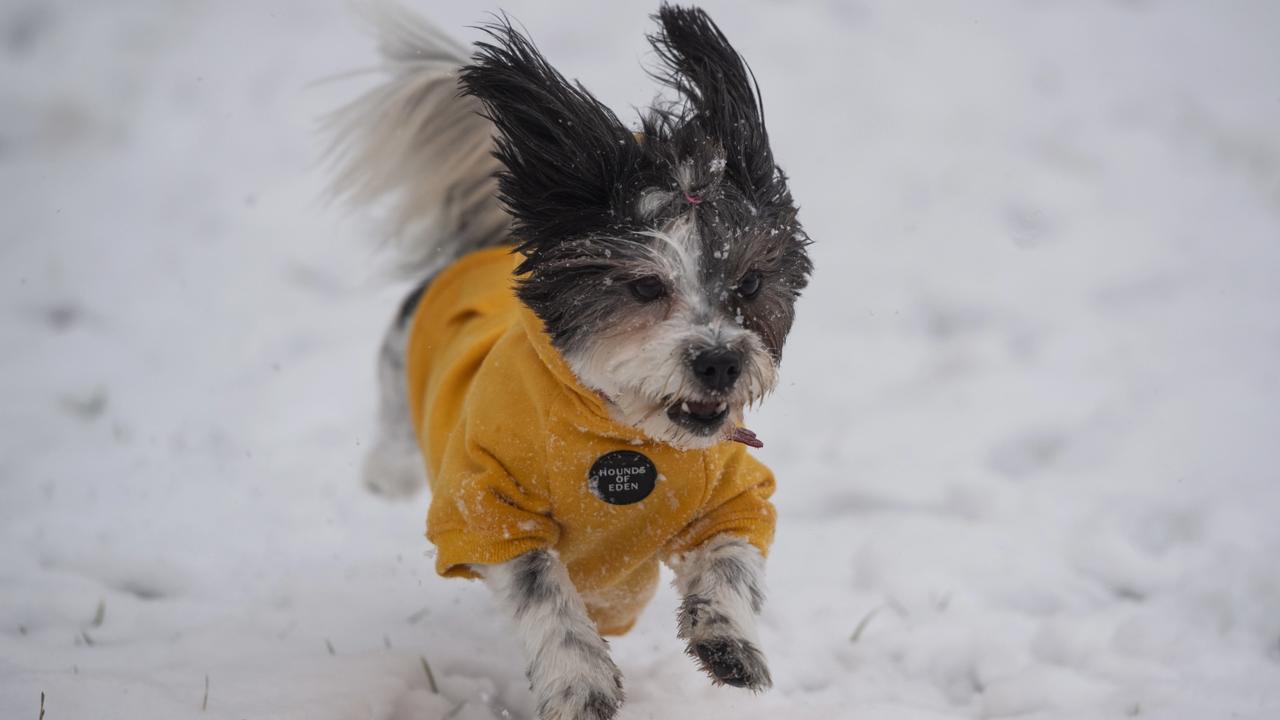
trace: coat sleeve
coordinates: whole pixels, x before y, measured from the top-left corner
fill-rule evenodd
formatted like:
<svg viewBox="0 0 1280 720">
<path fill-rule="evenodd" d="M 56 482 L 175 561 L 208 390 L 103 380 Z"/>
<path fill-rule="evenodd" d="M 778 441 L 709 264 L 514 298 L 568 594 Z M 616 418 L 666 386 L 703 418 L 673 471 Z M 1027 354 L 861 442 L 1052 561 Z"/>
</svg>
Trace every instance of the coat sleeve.
<svg viewBox="0 0 1280 720">
<path fill-rule="evenodd" d="M 513 449 L 504 445 L 488 445 L 470 429 L 458 432 L 451 438 L 438 481 L 434 485 L 427 525 L 427 537 L 437 547 L 436 568 L 440 576 L 477 578 L 471 566 L 503 563 L 531 550 L 553 547 L 559 539 L 560 527 L 550 518 L 551 508 L 547 495 L 533 481 L 519 482 L 514 477 L 522 474 L 499 458 L 510 455 Z"/>
<path fill-rule="evenodd" d="M 773 539 L 776 517 L 775 509 L 769 499 L 775 489 L 775 480 L 771 471 L 741 448 L 732 453 L 723 465 L 701 513 L 672 540 L 665 549 L 664 557 L 669 558 L 681 555 L 695 549 L 715 536 L 729 534 L 747 540 L 766 556 Z"/>
</svg>

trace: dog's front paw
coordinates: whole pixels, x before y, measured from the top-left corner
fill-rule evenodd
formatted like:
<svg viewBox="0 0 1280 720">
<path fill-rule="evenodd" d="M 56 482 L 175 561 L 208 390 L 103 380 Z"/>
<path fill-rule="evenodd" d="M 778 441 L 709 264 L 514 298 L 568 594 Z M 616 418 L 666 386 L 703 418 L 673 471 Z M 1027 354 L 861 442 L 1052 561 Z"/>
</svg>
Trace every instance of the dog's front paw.
<svg viewBox="0 0 1280 720">
<path fill-rule="evenodd" d="M 715 683 L 750 689 L 759 692 L 771 687 L 772 681 L 764 656 L 755 643 L 745 637 L 741 627 L 752 621 L 750 617 L 744 617 L 741 609 L 736 613 L 723 609 L 705 597 L 692 594 L 685 598 L 679 613 L 678 636 L 687 641 L 687 653 L 697 661 L 699 666 Z"/>
<path fill-rule="evenodd" d="M 609 655 L 607 643 L 597 635 L 578 637 L 569 634 L 558 646 L 539 653 L 529 673 L 537 702 L 537 720 L 610 720 L 615 716 L 624 699 L 621 673 Z"/>
<path fill-rule="evenodd" d="M 613 720 L 623 701 L 620 684 L 616 689 L 610 690 L 580 686 L 567 687 L 553 697 L 545 699 L 538 703 L 537 716 L 538 720 Z"/>
<path fill-rule="evenodd" d="M 620 673 L 610 660 L 610 677 L 602 683 L 598 672 L 586 677 L 565 677 L 557 681 L 555 689 L 542 689 L 537 709 L 537 720 L 610 720 L 614 718 L 624 700 Z"/>
<path fill-rule="evenodd" d="M 720 636 L 689 641 L 688 653 L 697 659 L 700 668 L 710 676 L 715 683 L 745 688 L 758 692 L 768 689 L 773 684 L 764 656 L 753 642 L 737 637 Z"/>
</svg>

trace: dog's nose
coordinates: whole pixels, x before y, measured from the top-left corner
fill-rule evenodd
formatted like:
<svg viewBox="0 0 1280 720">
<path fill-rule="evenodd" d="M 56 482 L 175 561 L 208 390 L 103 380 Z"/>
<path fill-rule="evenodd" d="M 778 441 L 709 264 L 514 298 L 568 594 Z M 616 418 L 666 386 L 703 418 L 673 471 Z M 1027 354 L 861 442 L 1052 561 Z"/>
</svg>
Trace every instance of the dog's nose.
<svg viewBox="0 0 1280 720">
<path fill-rule="evenodd" d="M 727 390 L 733 386 L 741 373 L 742 357 L 741 353 L 734 350 L 719 348 L 701 352 L 692 359 L 692 368 L 694 373 L 705 387 L 716 392 Z"/>
</svg>

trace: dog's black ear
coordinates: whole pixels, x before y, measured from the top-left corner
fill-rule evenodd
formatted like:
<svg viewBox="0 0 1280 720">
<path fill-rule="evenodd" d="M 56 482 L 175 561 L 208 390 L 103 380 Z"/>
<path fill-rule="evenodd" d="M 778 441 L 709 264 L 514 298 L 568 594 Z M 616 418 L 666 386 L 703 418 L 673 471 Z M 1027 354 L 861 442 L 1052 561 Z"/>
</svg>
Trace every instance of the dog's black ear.
<svg viewBox="0 0 1280 720">
<path fill-rule="evenodd" d="M 775 165 L 764 121 L 764 113 L 755 79 L 745 62 L 706 13 L 699 8 L 683 8 L 664 4 L 655 16 L 660 26 L 659 31 L 648 38 L 665 67 L 654 73 L 656 79 L 678 91 L 686 99 L 688 120 L 699 124 L 707 134 L 721 143 L 726 153 L 726 175 L 761 205 L 789 205 L 791 201 L 785 177 Z"/>
<path fill-rule="evenodd" d="M 513 231 L 526 255 L 536 254 L 548 244 L 626 223 L 626 201 L 631 183 L 624 176 L 635 169 L 642 152 L 637 140 L 613 113 L 579 83 L 571 83 L 549 64 L 536 47 L 504 18 L 482 28 L 491 40 L 478 43 L 470 65 L 462 69 L 459 81 L 463 91 L 478 98 L 498 130 L 495 153 L 506 169 L 499 176 L 499 195 L 514 219 Z"/>
</svg>

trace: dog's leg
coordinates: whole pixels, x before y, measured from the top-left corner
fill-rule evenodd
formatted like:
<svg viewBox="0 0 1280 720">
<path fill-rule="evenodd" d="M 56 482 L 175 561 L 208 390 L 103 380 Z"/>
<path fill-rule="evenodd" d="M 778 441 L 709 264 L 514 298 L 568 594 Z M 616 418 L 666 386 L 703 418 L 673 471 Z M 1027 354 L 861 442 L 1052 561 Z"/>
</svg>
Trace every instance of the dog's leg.
<svg viewBox="0 0 1280 720">
<path fill-rule="evenodd" d="M 614 717 L 623 700 L 621 675 L 610 656 L 607 642 L 599 635 L 563 564 L 551 551 L 539 550 L 530 552 L 505 563 L 484 568 L 482 572 L 487 583 L 514 618 L 528 664 L 527 674 L 536 700 L 538 720 L 607 720 Z"/>
<path fill-rule="evenodd" d="M 756 633 L 756 618 L 763 604 L 763 557 L 755 547 L 736 537 L 720 535 L 671 563 L 676 573 L 676 586 L 683 596 L 678 616 L 678 636 L 687 642 L 687 651 L 715 683 L 748 688 L 757 692 L 770 688 L 772 681 Z"/>
<path fill-rule="evenodd" d="M 421 287 L 408 297 L 385 335 L 378 359 L 379 402 L 377 435 L 365 458 L 362 476 L 364 484 L 376 493 L 396 497 L 407 497 L 426 487 L 426 475 L 421 453 L 414 432 L 409 410 L 405 363 L 405 356 L 409 322 L 421 293 Z"/>
</svg>

